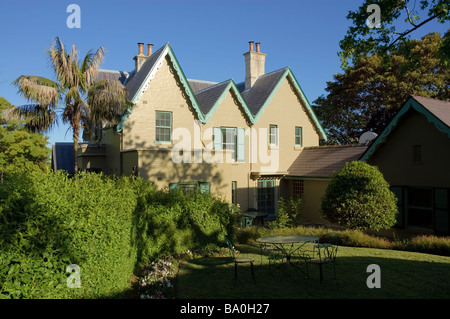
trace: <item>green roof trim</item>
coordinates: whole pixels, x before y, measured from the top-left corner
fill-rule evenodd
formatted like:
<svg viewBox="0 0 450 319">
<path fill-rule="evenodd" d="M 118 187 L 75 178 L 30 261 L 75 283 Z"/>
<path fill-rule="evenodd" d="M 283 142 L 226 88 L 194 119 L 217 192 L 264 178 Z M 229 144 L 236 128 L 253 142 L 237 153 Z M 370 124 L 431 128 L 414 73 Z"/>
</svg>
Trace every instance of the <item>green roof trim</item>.
<svg viewBox="0 0 450 319">
<path fill-rule="evenodd" d="M 225 82 L 229 81 L 228 85 L 227 86 L 223 91 L 220 96 L 209 111 L 205 116 L 205 122 L 208 122 L 219 106 L 225 98 L 229 91 L 231 90 L 235 93 L 236 97 L 241 105 L 245 114 L 246 114 L 251 124 L 255 124 L 256 123 L 255 118 L 241 94 L 234 81 L 235 80 L 229 79 L 231 80 L 223 81 Z"/>
<path fill-rule="evenodd" d="M 258 121 L 267 106 L 268 106 L 285 79 L 289 76 L 290 77 L 295 88 L 298 93 L 305 104 L 307 112 L 309 113 L 311 119 L 315 125 L 320 136 L 322 140 L 328 140 L 325 132 L 310 104 L 303 91 L 297 80 L 292 72 L 288 66 L 286 70 L 266 100 L 263 105 L 255 116 L 255 123 Z"/>
<path fill-rule="evenodd" d="M 207 114 L 203 113 L 183 71 L 169 43 L 164 46 L 163 51 L 154 64 L 137 91 L 131 102 L 135 105 L 139 100 L 146 87 L 154 77 L 158 69 L 161 65 L 163 59 L 168 56 L 177 75 L 184 89 L 184 92 L 190 101 L 199 120 L 203 123 L 207 123 L 211 118 L 230 90 L 232 90 L 242 107 L 242 109 L 251 124 L 256 124 L 262 114 L 282 84 L 284 79 L 289 76 L 298 94 L 305 104 L 307 112 L 317 129 L 322 140 L 327 140 L 326 134 L 316 116 L 299 84 L 289 67 L 287 67 L 284 73 L 256 115 L 253 114 L 234 81 L 230 78 L 229 83 Z M 116 127 L 116 132 L 121 132 L 126 121 L 132 112 L 132 108 L 129 108 L 122 116 L 121 120 Z"/>
<path fill-rule="evenodd" d="M 184 88 L 185 88 L 185 92 L 188 96 L 197 114 L 199 120 L 204 123 L 206 122 L 205 117 L 199 106 L 199 105 L 192 90 L 176 57 L 172 49 L 169 44 L 167 44 L 168 48 L 168 54 L 172 62 L 173 66 L 177 73 Z"/>
<path fill-rule="evenodd" d="M 184 89 L 186 94 L 191 102 L 194 109 L 198 117 L 201 122 L 205 123 L 205 117 L 201 110 L 193 92 L 191 88 L 171 47 L 169 43 L 167 43 L 164 48 L 163 52 L 158 59 L 158 60 L 147 75 L 145 79 L 140 86 L 137 94 L 133 98 L 131 102 L 135 104 L 138 102 L 145 88 L 149 83 L 154 76 L 154 75 L 161 64 L 161 61 L 168 55 L 173 67 L 177 74 Z M 119 132 L 123 129 L 124 124 L 133 110 L 130 107 L 122 116 L 121 120 L 116 127 L 116 131 Z"/>
<path fill-rule="evenodd" d="M 121 132 L 123 128 L 125 122 L 128 118 L 132 111 L 132 108 L 128 108 L 122 116 L 120 121 L 116 126 L 115 130 L 117 131 L 115 132 Z"/>
<path fill-rule="evenodd" d="M 434 124 L 437 130 L 445 134 L 450 138 L 450 128 L 428 110 L 425 107 L 412 97 L 410 97 L 400 109 L 388 125 L 376 139 L 363 155 L 360 160 L 363 161 L 367 161 L 373 154 L 379 146 L 385 142 L 387 138 L 398 125 L 400 120 L 406 113 L 412 109 L 416 111 L 425 116 L 430 123 Z"/>
</svg>

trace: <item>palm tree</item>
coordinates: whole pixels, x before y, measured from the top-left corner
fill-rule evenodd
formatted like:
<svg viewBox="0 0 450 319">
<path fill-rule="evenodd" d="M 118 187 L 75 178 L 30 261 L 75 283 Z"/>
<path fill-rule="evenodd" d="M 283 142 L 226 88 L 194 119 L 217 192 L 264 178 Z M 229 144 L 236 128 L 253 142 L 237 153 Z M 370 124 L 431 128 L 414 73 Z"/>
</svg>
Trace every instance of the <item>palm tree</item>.
<svg viewBox="0 0 450 319">
<path fill-rule="evenodd" d="M 29 101 L 34 102 L 33 104 L 16 107 L 15 112 L 27 119 L 27 127 L 32 130 L 42 132 L 50 130 L 57 122 L 58 117 L 56 112 L 62 102 L 64 106 L 60 115 L 64 123 L 69 123 L 73 133 L 74 155 L 74 172 L 78 172 L 77 155 L 80 138 L 80 133 L 82 129 L 92 132 L 95 127 L 116 123 L 119 119 L 122 112 L 130 106 L 131 102 L 126 98 L 127 92 L 125 88 L 119 81 L 109 80 L 95 81 L 97 71 L 104 58 L 104 48 L 100 47 L 95 53 L 89 50 L 82 62 L 78 60 L 78 52 L 73 44 L 70 54 L 66 51 L 59 37 L 57 37 L 48 53 L 50 57 L 51 65 L 56 77 L 55 81 L 37 76 L 21 76 L 12 83 L 19 88 L 19 92 Z"/>
</svg>

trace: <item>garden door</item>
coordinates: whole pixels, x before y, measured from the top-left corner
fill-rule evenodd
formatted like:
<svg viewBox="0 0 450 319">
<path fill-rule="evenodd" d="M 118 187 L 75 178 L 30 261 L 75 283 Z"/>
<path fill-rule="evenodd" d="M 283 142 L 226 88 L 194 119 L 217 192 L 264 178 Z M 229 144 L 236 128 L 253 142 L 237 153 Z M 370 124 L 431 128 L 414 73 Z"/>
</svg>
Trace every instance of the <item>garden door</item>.
<svg viewBox="0 0 450 319">
<path fill-rule="evenodd" d="M 275 212 L 274 210 L 275 206 L 274 204 L 275 196 L 275 179 L 265 179 L 263 180 L 258 180 L 258 211 L 267 213 L 269 216 L 273 216 Z"/>
</svg>

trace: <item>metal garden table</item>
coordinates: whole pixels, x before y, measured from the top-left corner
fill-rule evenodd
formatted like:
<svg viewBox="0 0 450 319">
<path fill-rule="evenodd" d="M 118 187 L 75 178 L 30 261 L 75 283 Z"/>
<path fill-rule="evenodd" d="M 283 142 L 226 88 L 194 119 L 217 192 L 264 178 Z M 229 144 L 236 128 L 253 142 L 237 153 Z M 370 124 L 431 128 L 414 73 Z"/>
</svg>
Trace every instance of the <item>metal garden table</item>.
<svg viewBox="0 0 450 319">
<path fill-rule="evenodd" d="M 296 266 L 291 262 L 291 258 L 293 254 L 301 249 L 305 245 L 308 243 L 316 243 L 319 241 L 319 237 L 308 235 L 280 235 L 278 236 L 272 236 L 259 238 L 255 241 L 263 245 L 266 244 L 272 245 L 282 253 L 286 258 L 286 263 L 291 264 L 292 266 Z"/>
</svg>

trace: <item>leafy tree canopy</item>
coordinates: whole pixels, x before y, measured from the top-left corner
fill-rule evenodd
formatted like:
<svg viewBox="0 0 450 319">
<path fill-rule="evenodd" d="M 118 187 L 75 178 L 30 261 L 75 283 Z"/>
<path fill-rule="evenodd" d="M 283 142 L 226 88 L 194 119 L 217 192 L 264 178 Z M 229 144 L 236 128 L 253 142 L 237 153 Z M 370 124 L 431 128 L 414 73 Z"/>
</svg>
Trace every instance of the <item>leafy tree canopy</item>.
<svg viewBox="0 0 450 319">
<path fill-rule="evenodd" d="M 344 72 L 334 75 L 334 80 L 327 83 L 327 96 L 323 95 L 313 102 L 315 111 L 327 133 L 329 144 L 336 144 L 357 143 L 361 134 L 367 131 L 372 131 L 378 134 L 382 131 L 410 95 L 417 95 L 445 100 L 450 100 L 450 67 L 443 65 L 440 61 L 438 52 L 444 40 L 439 33 L 431 33 L 419 40 L 408 40 L 397 43 L 388 56 L 377 54 L 362 57 L 352 66 L 345 67 Z"/>
<path fill-rule="evenodd" d="M 365 0 L 357 10 L 348 12 L 347 19 L 352 20 L 353 24 L 349 28 L 345 37 L 340 43 L 341 52 L 339 54 L 344 68 L 350 62 L 356 63 L 363 56 L 376 54 L 388 54 L 394 46 L 400 42 L 408 40 L 412 34 L 426 24 L 433 23 L 444 23 L 450 20 L 450 2 L 447 0 L 422 0 L 418 1 L 406 0 Z M 441 44 L 439 48 L 439 56 L 442 62 L 448 65 L 450 62 L 450 39 L 448 36 Z M 379 9 L 379 24 L 372 20 L 372 14 L 376 12 L 368 5 L 377 5 Z"/>
<path fill-rule="evenodd" d="M 5 174 L 12 173 L 24 170 L 41 170 L 45 171 L 48 167 L 49 155 L 49 150 L 46 145 L 47 139 L 40 133 L 29 132 L 26 128 L 26 124 L 11 115 L 10 111 L 13 106 L 3 97 L 0 97 L 0 178 Z"/>
</svg>

